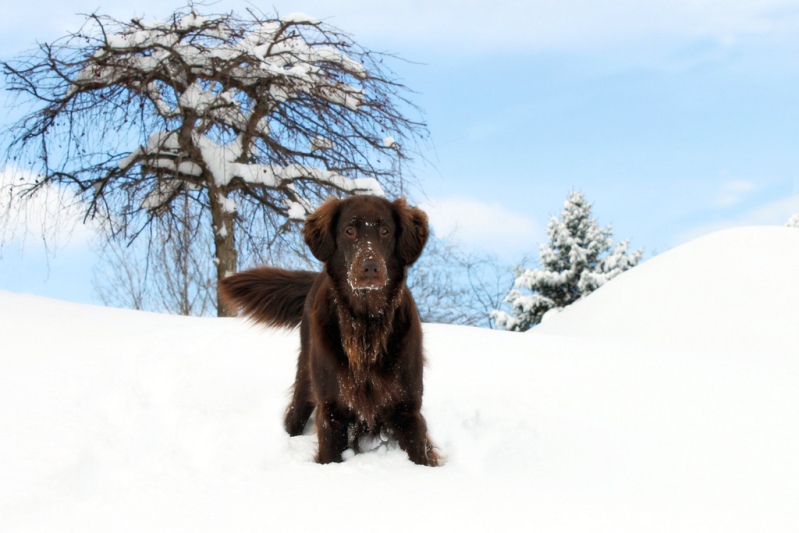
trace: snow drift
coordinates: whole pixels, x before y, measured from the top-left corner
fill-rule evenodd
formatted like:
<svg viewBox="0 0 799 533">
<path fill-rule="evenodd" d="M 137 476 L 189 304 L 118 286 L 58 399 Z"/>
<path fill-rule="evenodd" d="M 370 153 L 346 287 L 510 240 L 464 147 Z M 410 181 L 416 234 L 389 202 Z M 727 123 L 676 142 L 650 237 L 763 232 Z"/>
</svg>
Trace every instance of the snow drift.
<svg viewBox="0 0 799 533">
<path fill-rule="evenodd" d="M 541 333 L 601 339 L 627 339 L 692 350 L 758 353 L 799 357 L 799 232 L 792 228 L 770 227 L 752 227 L 726 230 L 695 240 L 648 261 L 566 309 L 534 330 Z"/>
<path fill-rule="evenodd" d="M 624 274 L 567 310 L 526 334 L 437 325 L 425 325 L 428 364 L 424 410 L 432 436 L 449 460 L 438 469 L 415 466 L 392 442 L 333 466 L 314 464 L 315 436 L 287 437 L 280 420 L 295 367 L 298 333 L 258 329 L 236 319 L 186 318 L 87 306 L 0 292 L 0 531 L 349 531 L 372 527 L 385 531 L 793 531 L 799 521 L 799 365 L 799 230 L 782 228 L 750 228 L 719 233 L 670 251 Z"/>
</svg>

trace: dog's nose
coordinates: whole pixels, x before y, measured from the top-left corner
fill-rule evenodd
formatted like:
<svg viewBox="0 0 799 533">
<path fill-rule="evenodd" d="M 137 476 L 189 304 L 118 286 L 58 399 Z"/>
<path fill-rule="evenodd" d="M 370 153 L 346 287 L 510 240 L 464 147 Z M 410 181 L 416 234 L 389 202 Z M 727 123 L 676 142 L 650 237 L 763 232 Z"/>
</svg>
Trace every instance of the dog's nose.
<svg viewBox="0 0 799 533">
<path fill-rule="evenodd" d="M 380 274 L 381 268 L 381 264 L 376 260 L 372 259 L 368 259 L 362 262 L 362 270 L 365 277 L 376 277 Z"/>
</svg>

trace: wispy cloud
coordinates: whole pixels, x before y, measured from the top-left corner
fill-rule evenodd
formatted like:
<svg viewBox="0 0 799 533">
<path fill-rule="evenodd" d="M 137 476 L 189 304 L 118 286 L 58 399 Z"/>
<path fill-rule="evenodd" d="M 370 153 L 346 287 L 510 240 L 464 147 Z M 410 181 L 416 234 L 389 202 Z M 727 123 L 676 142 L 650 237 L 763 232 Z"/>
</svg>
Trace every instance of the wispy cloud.
<svg viewBox="0 0 799 533">
<path fill-rule="evenodd" d="M 540 225 L 527 215 L 511 211 L 498 203 L 488 203 L 465 197 L 450 197 L 433 200 L 421 206 L 428 214 L 432 226 L 439 236 L 452 237 L 470 249 L 506 255 L 506 259 L 517 258 L 537 250 L 538 243 L 542 236 Z"/>
<path fill-rule="evenodd" d="M 32 242 L 37 244 L 46 243 L 48 247 L 60 247 L 64 246 L 85 247 L 95 234 L 96 228 L 90 223 L 84 224 L 79 202 L 70 194 L 55 187 L 46 187 L 34 196 L 26 199 L 20 199 L 19 194 L 20 190 L 34 182 L 39 177 L 29 171 L 6 165 L 0 172 L 0 244 Z"/>
<path fill-rule="evenodd" d="M 525 2 L 504 0 L 488 3 L 478 0 L 444 0 L 433 2 L 422 0 L 408 0 L 383 4 L 378 11 L 366 0 L 332 2 L 319 0 L 306 5 L 353 23 L 361 31 L 388 30 L 390 35 L 427 43 L 509 50 L 516 46 L 533 47 L 578 48 L 601 45 L 617 46 L 654 38 L 694 38 L 711 37 L 725 43 L 732 43 L 741 35 L 771 33 L 795 29 L 799 24 L 799 4 L 794 0 L 669 0 L 597 2 L 590 0 L 541 0 Z"/>
<path fill-rule="evenodd" d="M 719 194 L 714 201 L 714 205 L 718 207 L 731 207 L 741 203 L 749 194 L 758 190 L 758 185 L 752 181 L 742 180 L 732 180 L 723 184 L 720 189 Z"/>
<path fill-rule="evenodd" d="M 728 228 L 747 226 L 784 226 L 793 215 L 799 213 L 799 194 L 794 194 L 790 196 L 750 210 L 737 217 L 732 217 L 716 223 L 696 227 L 680 235 L 678 239 L 678 245 L 705 235 Z"/>
<path fill-rule="evenodd" d="M 372 0 L 308 0 L 300 8 L 316 17 L 324 19 L 352 33 L 359 39 L 379 39 L 385 46 L 424 47 L 434 46 L 438 49 L 495 52 L 517 51 L 521 49 L 589 50 L 605 46 L 627 46 L 654 40 L 692 40 L 710 38 L 729 45 L 744 35 L 791 33 L 799 28 L 799 3 L 795 0 L 620 0 L 612 2 L 598 2 L 591 0 L 535 0 L 523 2 L 516 0 L 500 0 L 488 3 L 481 0 L 404 0 L 382 3 L 378 10 Z M 32 0 L 25 3 L 10 3 L 0 23 L 0 34 L 14 34 L 40 40 L 51 37 L 35 33 L 61 28 L 75 18 L 68 16 L 74 13 L 90 13 L 97 10 L 97 3 L 89 0 L 74 0 L 66 4 L 45 0 Z M 125 19 L 133 15 L 166 16 L 174 6 L 153 0 L 143 0 L 133 5 L 121 0 L 104 1 L 101 12 Z M 246 0 L 230 0 L 208 7 L 209 11 L 243 10 L 254 6 Z M 282 14 L 297 11 L 297 3 L 286 0 L 275 0 L 263 9 L 268 12 L 273 5 Z"/>
</svg>

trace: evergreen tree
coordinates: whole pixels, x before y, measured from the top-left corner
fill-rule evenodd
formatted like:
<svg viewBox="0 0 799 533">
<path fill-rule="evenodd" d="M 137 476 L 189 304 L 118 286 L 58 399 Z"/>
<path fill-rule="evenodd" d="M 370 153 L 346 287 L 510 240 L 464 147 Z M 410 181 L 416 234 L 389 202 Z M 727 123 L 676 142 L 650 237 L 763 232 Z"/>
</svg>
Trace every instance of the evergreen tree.
<svg viewBox="0 0 799 533">
<path fill-rule="evenodd" d="M 515 331 L 524 331 L 539 323 L 546 312 L 555 308 L 563 308 L 595 290 L 611 279 L 638 264 L 642 256 L 642 250 L 628 251 L 629 244 L 627 240 L 614 245 L 611 226 L 601 229 L 591 215 L 592 206 L 581 193 L 575 192 L 569 195 L 559 219 L 552 216 L 547 228 L 549 242 L 540 246 L 540 269 L 518 270 L 514 286 L 503 300 L 511 309 L 510 314 L 496 309 L 492 314 L 498 327 Z"/>
</svg>

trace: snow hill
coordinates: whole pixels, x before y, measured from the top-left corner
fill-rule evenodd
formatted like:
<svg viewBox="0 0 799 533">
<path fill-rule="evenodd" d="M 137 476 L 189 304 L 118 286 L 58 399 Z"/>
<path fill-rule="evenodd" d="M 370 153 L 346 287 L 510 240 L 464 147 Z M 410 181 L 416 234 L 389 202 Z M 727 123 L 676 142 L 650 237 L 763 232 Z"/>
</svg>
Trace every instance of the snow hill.
<svg viewBox="0 0 799 533">
<path fill-rule="evenodd" d="M 620 276 L 584 300 L 525 334 L 440 325 L 425 325 L 428 365 L 424 408 L 433 437 L 449 460 L 439 469 L 416 466 L 391 442 L 332 466 L 314 464 L 315 435 L 290 438 L 281 430 L 281 417 L 295 365 L 298 333 L 256 328 L 238 319 L 186 318 L 73 304 L 0 291 L 0 531 L 164 532 L 197 531 L 594 531 L 797 531 L 799 511 L 799 231 L 789 228 L 744 228 L 715 234 L 667 252 Z"/>
<path fill-rule="evenodd" d="M 758 353 L 799 357 L 799 234 L 793 228 L 751 227 L 722 231 L 690 242 L 643 264 L 542 324 L 535 332 L 606 340 L 625 339 L 691 350 Z"/>
</svg>

